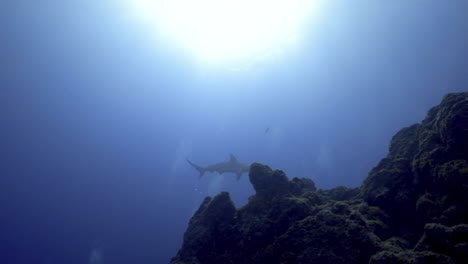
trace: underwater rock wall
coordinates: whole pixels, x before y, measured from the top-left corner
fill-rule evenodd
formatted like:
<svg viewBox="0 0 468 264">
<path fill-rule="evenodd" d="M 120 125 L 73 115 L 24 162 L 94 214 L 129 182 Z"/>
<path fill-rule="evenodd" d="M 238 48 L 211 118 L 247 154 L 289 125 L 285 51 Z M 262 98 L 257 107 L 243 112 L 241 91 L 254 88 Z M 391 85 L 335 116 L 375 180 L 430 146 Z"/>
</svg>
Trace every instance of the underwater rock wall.
<svg viewBox="0 0 468 264">
<path fill-rule="evenodd" d="M 289 180 L 282 170 L 272 170 L 267 166 L 256 163 L 251 165 L 249 178 L 256 192 L 244 207 L 236 209 L 228 194 L 223 192 L 212 198 L 207 197 L 190 221 L 182 247 L 172 260 L 172 264 L 250 263 L 254 264 L 267 263 L 271 264 L 296 263 L 369 263 L 373 264 L 388 263 L 468 263 L 468 93 L 456 93 L 445 96 L 440 105 L 431 109 L 421 124 L 416 124 L 401 130 L 392 139 L 388 155 L 371 171 L 360 188 L 339 187 L 329 190 L 317 190 L 312 180 L 296 178 Z"/>
</svg>

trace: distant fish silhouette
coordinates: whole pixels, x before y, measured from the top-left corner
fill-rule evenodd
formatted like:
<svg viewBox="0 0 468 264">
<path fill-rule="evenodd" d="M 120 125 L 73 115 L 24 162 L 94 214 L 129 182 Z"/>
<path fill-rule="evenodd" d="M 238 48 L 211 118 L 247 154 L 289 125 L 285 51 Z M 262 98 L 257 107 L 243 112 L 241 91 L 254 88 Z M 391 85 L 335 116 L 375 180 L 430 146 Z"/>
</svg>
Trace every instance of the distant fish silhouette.
<svg viewBox="0 0 468 264">
<path fill-rule="evenodd" d="M 198 170 L 200 174 L 199 177 L 200 179 L 205 173 L 206 172 L 217 172 L 220 174 L 222 174 L 226 172 L 235 173 L 237 176 L 237 180 L 241 179 L 242 174 L 249 171 L 250 166 L 248 165 L 243 164 L 238 161 L 233 154 L 230 154 L 230 160 L 226 162 L 217 163 L 206 167 L 202 167 L 193 163 L 189 160 L 187 158 L 187 162 L 193 167 Z"/>
<path fill-rule="evenodd" d="M 268 134 L 270 130 L 270 127 L 267 127 L 265 130 L 265 134 Z"/>
</svg>

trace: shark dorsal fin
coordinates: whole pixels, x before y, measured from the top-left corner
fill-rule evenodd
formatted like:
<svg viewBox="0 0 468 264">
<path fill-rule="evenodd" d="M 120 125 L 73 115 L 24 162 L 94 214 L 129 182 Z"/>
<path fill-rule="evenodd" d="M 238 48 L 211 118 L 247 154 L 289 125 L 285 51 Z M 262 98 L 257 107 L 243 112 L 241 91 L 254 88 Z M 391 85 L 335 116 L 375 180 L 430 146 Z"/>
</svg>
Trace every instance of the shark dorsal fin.
<svg viewBox="0 0 468 264">
<path fill-rule="evenodd" d="M 237 162 L 237 161 L 236 157 L 232 154 L 230 154 L 230 162 Z"/>
</svg>

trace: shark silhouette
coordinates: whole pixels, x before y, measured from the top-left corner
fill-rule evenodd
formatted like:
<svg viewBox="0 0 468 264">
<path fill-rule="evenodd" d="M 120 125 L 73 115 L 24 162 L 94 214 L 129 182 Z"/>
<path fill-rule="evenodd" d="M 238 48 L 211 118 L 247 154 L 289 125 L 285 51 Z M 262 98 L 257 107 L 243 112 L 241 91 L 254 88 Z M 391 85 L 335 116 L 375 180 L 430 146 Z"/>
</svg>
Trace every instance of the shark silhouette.
<svg viewBox="0 0 468 264">
<path fill-rule="evenodd" d="M 235 173 L 237 176 L 237 180 L 239 180 L 243 173 L 248 172 L 250 167 L 249 165 L 246 165 L 239 162 L 233 154 L 230 154 L 230 160 L 226 162 L 217 163 L 206 167 L 202 167 L 193 163 L 189 160 L 187 158 L 187 162 L 192 166 L 200 172 L 199 178 L 201 178 L 205 173 L 206 172 L 217 172 L 220 174 L 227 172 Z"/>
</svg>

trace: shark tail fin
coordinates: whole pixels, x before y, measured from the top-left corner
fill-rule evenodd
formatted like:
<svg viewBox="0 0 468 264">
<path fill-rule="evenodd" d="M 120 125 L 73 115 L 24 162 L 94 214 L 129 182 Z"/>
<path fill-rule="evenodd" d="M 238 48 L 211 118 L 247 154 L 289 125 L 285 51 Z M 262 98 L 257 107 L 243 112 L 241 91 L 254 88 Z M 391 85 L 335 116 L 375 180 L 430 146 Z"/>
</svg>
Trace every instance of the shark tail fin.
<svg viewBox="0 0 468 264">
<path fill-rule="evenodd" d="M 193 167 L 200 173 L 199 178 L 201 178 L 204 174 L 206 172 L 205 168 L 204 168 L 200 166 L 195 164 L 189 160 L 187 158 L 187 162 Z"/>
</svg>

